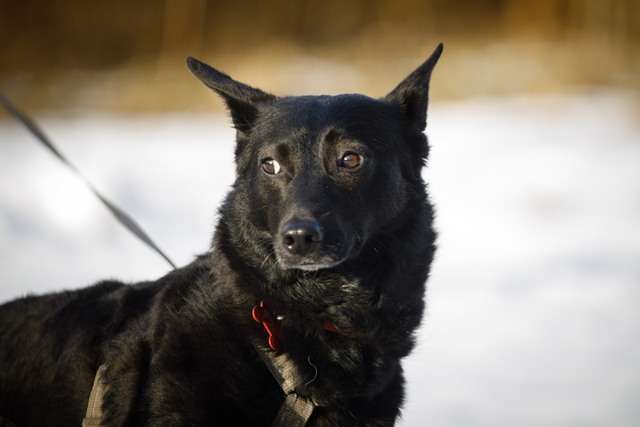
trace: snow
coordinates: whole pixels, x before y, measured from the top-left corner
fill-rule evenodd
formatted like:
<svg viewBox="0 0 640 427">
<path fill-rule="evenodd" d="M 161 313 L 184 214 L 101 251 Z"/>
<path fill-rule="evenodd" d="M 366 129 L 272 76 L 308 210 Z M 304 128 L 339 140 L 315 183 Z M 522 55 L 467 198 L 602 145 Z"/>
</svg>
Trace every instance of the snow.
<svg viewBox="0 0 640 427">
<path fill-rule="evenodd" d="M 640 111 L 632 96 L 609 91 L 574 95 L 481 99 L 444 103 L 432 100 L 428 132 L 432 145 L 431 159 L 424 173 L 437 209 L 439 248 L 428 285 L 428 313 L 419 332 L 417 349 L 405 361 L 408 390 L 401 426 L 634 426 L 640 419 L 640 219 Z M 208 247 L 219 203 L 233 181 L 233 133 L 226 117 L 219 115 L 170 114 L 144 117 L 88 114 L 38 117 L 42 127 L 80 169 L 115 202 L 125 208 L 178 264 L 184 264 Z M 139 280 L 160 276 L 170 268 L 120 227 L 72 174 L 33 141 L 23 128 L 8 120 L 0 121 L 0 302 L 26 293 L 80 287 L 105 277 Z"/>
</svg>

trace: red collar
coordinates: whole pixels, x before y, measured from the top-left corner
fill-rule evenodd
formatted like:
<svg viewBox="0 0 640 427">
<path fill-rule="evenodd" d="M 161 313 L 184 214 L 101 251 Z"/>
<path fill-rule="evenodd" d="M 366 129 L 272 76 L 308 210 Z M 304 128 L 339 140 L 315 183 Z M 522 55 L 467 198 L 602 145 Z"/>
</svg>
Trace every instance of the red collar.
<svg viewBox="0 0 640 427">
<path fill-rule="evenodd" d="M 267 307 L 265 301 L 261 301 L 256 305 L 254 306 L 251 313 L 253 320 L 262 325 L 268 336 L 267 342 L 270 349 L 274 351 L 279 351 L 281 342 L 281 335 L 280 318 L 277 316 L 274 317 Z M 329 320 L 325 320 L 322 326 L 324 330 L 330 332 L 346 336 L 350 336 L 350 334 L 340 331 L 334 323 Z"/>
</svg>

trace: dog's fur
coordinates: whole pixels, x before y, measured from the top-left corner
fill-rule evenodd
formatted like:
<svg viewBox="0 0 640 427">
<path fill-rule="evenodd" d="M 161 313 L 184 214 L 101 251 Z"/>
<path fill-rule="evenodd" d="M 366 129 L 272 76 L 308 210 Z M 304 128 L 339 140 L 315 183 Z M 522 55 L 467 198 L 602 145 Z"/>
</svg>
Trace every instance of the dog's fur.
<svg viewBox="0 0 640 427">
<path fill-rule="evenodd" d="M 430 75 L 441 53 L 440 45 L 429 59 L 381 100 L 360 95 L 276 97 L 238 82 L 193 58 L 187 59 L 190 70 L 225 100 L 237 131 L 237 178 L 222 207 L 210 252 L 155 281 L 130 285 L 108 280 L 84 289 L 18 299 L 0 306 L 0 415 L 20 426 L 77 426 L 81 423 L 96 370 L 101 363 L 108 366 L 105 377 L 109 386 L 104 405 L 107 426 L 171 426 L 270 425 L 285 397 L 251 344 L 255 338 L 265 343 L 265 331 L 251 319 L 251 308 L 264 299 L 281 315 L 282 348 L 311 379 L 301 393 L 319 403 L 308 425 L 393 426 L 403 400 L 403 377 L 400 360 L 410 352 L 423 313 L 425 284 L 434 252 L 433 214 L 420 173 L 430 151 L 424 134 Z M 314 247 L 306 254 L 291 253 L 281 238 L 288 224 L 309 220 L 322 236 L 308 241 Z M 357 153 L 361 165 L 349 170 L 343 162 L 345 153 Z M 281 172 L 270 175 L 264 159 L 276 159 Z M 323 330 L 324 321 L 331 321 L 339 333 Z"/>
</svg>

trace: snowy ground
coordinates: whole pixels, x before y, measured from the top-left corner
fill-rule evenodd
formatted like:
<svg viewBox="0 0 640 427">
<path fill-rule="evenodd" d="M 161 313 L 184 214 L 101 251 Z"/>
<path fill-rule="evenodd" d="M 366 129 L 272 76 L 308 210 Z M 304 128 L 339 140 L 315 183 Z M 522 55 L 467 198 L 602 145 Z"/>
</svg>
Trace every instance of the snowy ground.
<svg viewBox="0 0 640 427">
<path fill-rule="evenodd" d="M 455 103 L 434 102 L 429 116 L 432 157 L 425 174 L 438 210 L 439 249 L 428 291 L 429 308 L 416 351 L 405 362 L 408 381 L 408 397 L 401 426 L 634 426 L 640 423 L 640 155 L 640 111 L 630 98 L 621 93 L 605 92 L 569 97 L 486 99 Z M 69 156 L 106 194 L 129 211 L 180 265 L 207 248 L 218 204 L 233 180 L 232 133 L 224 116 L 173 115 L 145 119 L 94 115 L 40 118 L 43 126 Z M 163 261 L 127 234 L 59 163 L 33 141 L 22 128 L 6 120 L 0 122 L 0 301 L 26 293 L 78 287 L 108 276 L 134 281 L 158 276 L 169 270 Z"/>
</svg>

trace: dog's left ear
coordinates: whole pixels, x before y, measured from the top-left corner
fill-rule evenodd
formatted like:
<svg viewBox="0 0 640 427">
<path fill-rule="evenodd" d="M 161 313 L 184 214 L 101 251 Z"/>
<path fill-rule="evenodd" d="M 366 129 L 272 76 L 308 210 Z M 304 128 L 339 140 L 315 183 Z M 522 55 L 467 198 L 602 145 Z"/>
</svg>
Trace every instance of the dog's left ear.
<svg viewBox="0 0 640 427">
<path fill-rule="evenodd" d="M 440 43 L 428 59 L 420 66 L 408 76 L 394 89 L 383 99 L 392 103 L 399 104 L 402 108 L 413 126 L 421 133 L 426 127 L 426 120 L 428 100 L 429 85 L 431 74 L 443 50 L 443 44 Z"/>
<path fill-rule="evenodd" d="M 208 87 L 212 89 L 223 98 L 230 112 L 234 126 L 240 132 L 247 133 L 253 125 L 258 114 L 259 107 L 264 104 L 273 102 L 276 98 L 275 96 L 234 80 L 229 76 L 194 58 L 188 56 L 187 61 L 187 65 L 191 72 Z"/>
</svg>

